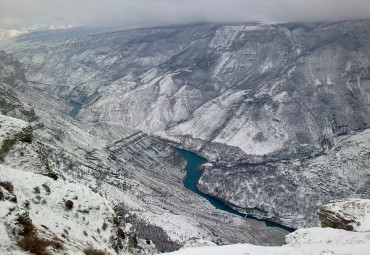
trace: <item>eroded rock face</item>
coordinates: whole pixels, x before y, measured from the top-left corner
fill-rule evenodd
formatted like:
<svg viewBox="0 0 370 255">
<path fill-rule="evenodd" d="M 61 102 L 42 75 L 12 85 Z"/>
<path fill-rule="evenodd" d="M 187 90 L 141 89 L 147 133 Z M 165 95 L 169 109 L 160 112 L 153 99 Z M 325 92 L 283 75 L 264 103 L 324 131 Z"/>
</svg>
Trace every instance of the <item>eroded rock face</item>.
<svg viewBox="0 0 370 255">
<path fill-rule="evenodd" d="M 35 113 L 32 107 L 21 102 L 17 96 L 15 89 L 18 85 L 25 81 L 24 75 L 24 71 L 20 66 L 19 61 L 15 60 L 13 56 L 5 53 L 5 52 L 0 50 L 0 114 L 22 119 L 31 122 L 37 120 Z"/>
<path fill-rule="evenodd" d="M 322 207 L 318 211 L 318 215 L 320 219 L 322 227 L 327 227 L 359 232 L 370 232 L 370 200 L 366 199 L 345 199 L 343 200 L 336 200 L 332 201 L 328 204 Z"/>
</svg>

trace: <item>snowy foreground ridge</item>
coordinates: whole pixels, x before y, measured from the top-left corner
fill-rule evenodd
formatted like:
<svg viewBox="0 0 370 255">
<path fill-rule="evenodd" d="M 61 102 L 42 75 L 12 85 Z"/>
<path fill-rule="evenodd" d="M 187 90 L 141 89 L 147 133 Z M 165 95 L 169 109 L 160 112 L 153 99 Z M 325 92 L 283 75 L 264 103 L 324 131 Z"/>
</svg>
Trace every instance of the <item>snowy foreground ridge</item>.
<svg viewBox="0 0 370 255">
<path fill-rule="evenodd" d="M 209 254 L 216 255 L 222 255 L 226 254 L 239 255 L 249 254 L 258 255 L 284 255 L 288 254 L 294 255 L 333 254 L 359 254 L 368 255 L 370 251 L 370 200 L 364 199 L 346 199 L 333 201 L 319 210 L 324 210 L 328 213 L 325 215 L 336 216 L 327 218 L 326 223 L 331 222 L 331 224 L 346 228 L 350 225 L 354 225 L 354 231 L 349 231 L 341 229 L 327 228 L 316 228 L 300 229 L 286 236 L 286 244 L 278 247 L 276 246 L 267 247 L 248 244 L 241 244 L 218 246 L 212 243 L 201 241 L 193 241 L 189 246 L 195 246 L 167 254 L 178 255 L 205 255 Z M 341 225 L 345 221 L 348 225 Z M 323 215 L 319 218 L 323 221 Z"/>
<path fill-rule="evenodd" d="M 122 226 L 115 221 L 117 217 L 113 204 L 104 197 L 83 184 L 70 182 L 50 171 L 49 165 L 44 160 L 40 147 L 32 141 L 32 129 L 27 122 L 0 114 L 0 248 L 0 255 L 27 254 L 47 255 L 56 254 L 128 254 L 124 252 L 120 253 L 116 251 L 117 245 L 130 252 L 130 246 L 140 244 L 141 241 L 136 238 L 136 233 L 131 233 L 131 223 Z M 145 250 L 150 251 L 152 247 L 148 244 Z"/>
<path fill-rule="evenodd" d="M 361 254 L 365 255 L 369 254 L 369 249 L 370 245 L 369 234 L 363 233 L 351 233 L 343 230 L 311 228 L 299 230 L 288 236 L 292 238 L 296 237 L 300 240 L 297 242 L 293 241 L 281 247 L 266 247 L 247 244 L 240 244 L 221 246 L 195 247 L 185 249 L 167 254 L 178 255 L 224 255 L 228 254 L 235 255 L 243 255 L 247 254 L 260 255 L 296 255 L 333 254 Z"/>
</svg>

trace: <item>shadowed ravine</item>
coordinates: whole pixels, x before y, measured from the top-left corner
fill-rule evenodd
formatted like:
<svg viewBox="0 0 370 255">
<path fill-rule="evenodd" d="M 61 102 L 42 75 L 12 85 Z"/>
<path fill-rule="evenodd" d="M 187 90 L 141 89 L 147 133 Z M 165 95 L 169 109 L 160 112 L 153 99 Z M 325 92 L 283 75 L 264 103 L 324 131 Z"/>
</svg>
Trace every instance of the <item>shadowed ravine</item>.
<svg viewBox="0 0 370 255">
<path fill-rule="evenodd" d="M 184 182 L 184 186 L 188 189 L 194 192 L 200 196 L 206 199 L 215 207 L 220 210 L 243 217 L 260 221 L 264 221 L 268 227 L 277 227 L 293 233 L 294 229 L 288 228 L 278 224 L 269 221 L 257 219 L 257 218 L 245 215 L 233 209 L 224 203 L 217 199 L 209 195 L 203 193 L 199 191 L 196 187 L 197 182 L 200 177 L 202 172 L 201 173 L 200 165 L 207 162 L 207 160 L 189 151 L 177 148 L 175 148 L 187 162 L 187 164 L 185 168 L 186 172 L 186 178 Z"/>
</svg>

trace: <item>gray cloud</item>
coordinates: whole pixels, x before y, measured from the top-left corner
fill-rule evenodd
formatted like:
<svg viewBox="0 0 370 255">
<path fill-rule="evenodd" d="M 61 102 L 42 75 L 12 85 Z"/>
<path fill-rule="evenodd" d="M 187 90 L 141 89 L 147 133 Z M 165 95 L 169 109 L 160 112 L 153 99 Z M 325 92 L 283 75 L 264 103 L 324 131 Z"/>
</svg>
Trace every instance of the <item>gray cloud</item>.
<svg viewBox="0 0 370 255">
<path fill-rule="evenodd" d="M 88 25 L 101 26 L 110 25 L 133 26 L 146 26 L 166 24 L 174 24 L 205 21 L 210 22 L 228 22 L 251 21 L 279 22 L 298 21 L 328 21 L 354 19 L 370 19 L 370 0 L 364 0 L 76 0 L 0 0 L 0 28 L 8 28 L 20 26 L 37 24 L 50 25 Z"/>
</svg>

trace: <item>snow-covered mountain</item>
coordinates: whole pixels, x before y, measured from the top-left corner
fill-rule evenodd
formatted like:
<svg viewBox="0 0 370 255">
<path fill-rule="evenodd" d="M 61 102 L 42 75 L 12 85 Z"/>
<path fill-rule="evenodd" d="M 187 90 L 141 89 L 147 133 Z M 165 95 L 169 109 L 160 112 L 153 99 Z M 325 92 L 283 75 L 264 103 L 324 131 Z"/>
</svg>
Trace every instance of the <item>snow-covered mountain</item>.
<svg viewBox="0 0 370 255">
<path fill-rule="evenodd" d="M 370 198 L 370 60 L 370 21 L 352 21 L 350 22 L 298 24 L 201 24 L 115 31 L 92 29 L 76 29 L 31 33 L 0 41 L 0 72 L 0 102 L 2 114 L 31 122 L 33 129 L 32 149 L 27 149 L 31 156 L 24 159 L 18 152 L 26 149 L 14 142 L 12 153 L 4 153 L 1 170 L 8 175 L 6 181 L 27 185 L 21 181 L 22 171 L 41 185 L 47 180 L 39 176 L 49 170 L 62 178 L 63 182 L 53 184 L 55 188 L 70 184 L 79 192 L 96 192 L 98 202 L 107 200 L 118 217 L 132 225 L 132 233 L 137 233 L 139 239 L 149 241 L 131 252 L 173 251 L 194 237 L 220 244 L 242 243 L 277 245 L 284 243 L 285 230 L 267 227 L 264 223 L 231 215 L 216 209 L 205 200 L 183 187 L 185 162 L 170 144 L 195 152 L 209 160 L 198 183 L 198 189 L 219 199 L 241 212 L 264 218 L 294 228 L 319 226 L 317 208 L 331 200 L 349 197 Z M 75 118 L 68 115 L 72 108 L 70 100 L 83 104 Z M 91 245 L 108 250 L 112 248 L 92 241 Z M 33 223 L 38 217 L 33 209 L 29 213 Z M 27 200 L 32 199 L 27 192 L 17 194 Z M 65 193 L 61 193 L 54 200 L 63 201 Z M 50 211 L 63 208 L 51 203 Z M 18 174 L 12 177 L 7 173 L 14 170 Z M 36 168 L 43 162 L 43 173 Z M 85 242 L 86 238 L 72 242 Z M 58 235 L 58 228 L 51 232 Z"/>
<path fill-rule="evenodd" d="M 207 169 L 198 186 L 203 191 L 221 199 L 240 211 L 267 218 L 290 227 L 318 226 L 318 219 L 315 212 L 318 206 L 330 200 L 347 196 L 369 196 L 369 155 L 370 95 L 369 89 L 370 23 L 366 21 L 349 22 L 302 24 L 239 24 L 223 25 L 205 24 L 141 29 L 88 34 L 73 30 L 36 33 L 22 36 L 2 43 L 2 48 L 14 54 L 25 69 L 25 78 L 32 88 L 52 99 L 81 102 L 83 106 L 77 118 L 90 123 L 106 122 L 141 130 L 145 133 L 166 139 L 176 145 L 205 156 L 214 166 Z"/>
<path fill-rule="evenodd" d="M 45 25 L 35 24 L 31 26 L 23 26 L 15 28 L 0 28 L 0 40 L 3 40 L 24 34 L 40 31 L 51 30 L 69 29 L 77 26 L 75 26 L 71 24 L 67 25 L 51 25 L 49 26 Z"/>
<path fill-rule="evenodd" d="M 71 109 L 69 101 L 50 96 L 35 89 L 28 83 L 18 61 L 2 51 L 0 65 L 0 93 L 1 113 L 12 117 L 1 116 L 1 135 L 0 166 L 2 173 L 0 182 L 11 183 L 15 189 L 10 194 L 4 190 L 4 202 L 0 203 L 1 218 L 5 225 L 2 229 L 6 234 L 6 245 L 2 251 L 8 255 L 20 249 L 18 244 L 24 236 L 11 231 L 17 223 L 18 214 L 26 216 L 26 221 L 31 223 L 39 240 L 50 240 L 51 236 L 56 236 L 64 246 L 63 250 L 54 249 L 57 254 L 67 251 L 73 254 L 89 249 L 103 251 L 107 254 L 124 253 L 141 254 L 175 250 L 192 237 L 202 238 L 221 244 L 244 242 L 267 245 L 282 244 L 286 233 L 283 229 L 266 227 L 265 223 L 231 215 L 215 208 L 206 200 L 185 188 L 183 184 L 185 162 L 175 150 L 167 144 L 140 131 L 116 123 L 102 122 L 94 123 L 75 119 L 67 114 Z M 65 244 L 65 224 L 74 229 L 74 234 L 69 243 Z M 104 219 L 115 226 L 108 225 L 109 231 L 100 234 Z M 65 219 L 60 223 L 58 217 L 52 217 L 43 223 L 45 215 L 59 214 Z M 73 204 L 70 212 L 66 208 L 65 202 L 71 200 Z M 44 226 L 50 230 L 46 235 L 41 235 Z M 51 194 L 43 190 L 46 184 L 51 189 Z M 12 201 L 13 195 L 17 197 L 17 201 Z M 48 245 L 46 249 L 51 249 L 55 246 Z M 47 201 L 48 195 L 53 200 Z"/>
<path fill-rule="evenodd" d="M 26 30 L 7 29 L 0 29 L 0 40 L 1 40 L 14 37 L 15 36 L 22 35 L 20 34 L 28 33 L 28 31 Z"/>
</svg>

